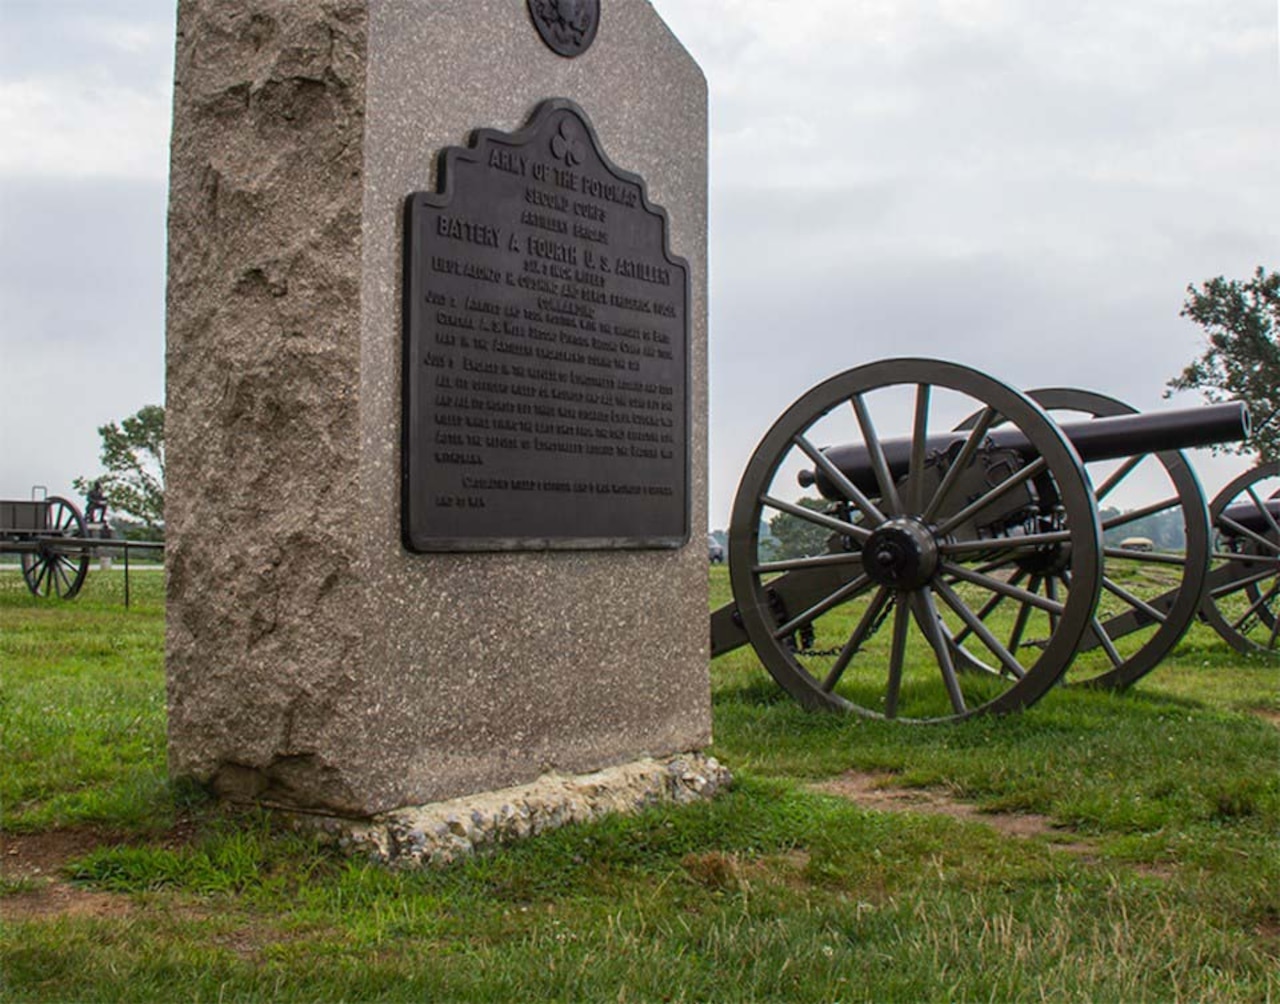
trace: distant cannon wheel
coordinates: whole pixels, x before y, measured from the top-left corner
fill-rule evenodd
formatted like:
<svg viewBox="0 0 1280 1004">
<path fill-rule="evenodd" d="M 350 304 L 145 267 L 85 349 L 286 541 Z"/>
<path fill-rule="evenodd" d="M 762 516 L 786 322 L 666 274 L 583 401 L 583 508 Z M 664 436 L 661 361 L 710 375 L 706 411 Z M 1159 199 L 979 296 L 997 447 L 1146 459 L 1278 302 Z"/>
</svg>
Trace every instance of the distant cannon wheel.
<svg viewBox="0 0 1280 1004">
<path fill-rule="evenodd" d="M 1169 451 L 1092 464 L 1088 468 L 1098 509 L 1124 503 L 1128 509 L 1103 517 L 1102 532 L 1115 531 L 1113 537 L 1143 520 L 1155 517 L 1175 520 L 1185 543 L 1180 551 L 1104 545 L 1102 591 L 1098 609 L 1065 681 L 1110 689 L 1124 689 L 1153 670 L 1176 645 L 1195 618 L 1208 570 L 1209 530 L 1207 506 L 1197 478 L 1181 452 Z M 1103 394 L 1078 389 L 1058 388 L 1028 391 L 1028 395 L 1060 423 L 1137 414 L 1136 408 Z M 1041 576 L 1029 576 L 1029 588 L 1048 596 L 1068 585 L 1072 570 L 1070 566 L 1042 569 Z M 960 428 L 971 428 L 977 416 L 971 416 Z M 1038 640 L 1024 636 L 1024 644 L 1036 644 Z"/>
<path fill-rule="evenodd" d="M 87 548 L 65 549 L 57 544 L 61 538 L 84 538 L 84 520 L 78 508 L 68 500 L 51 495 L 46 501 L 48 516 L 46 529 L 39 537 L 39 550 L 21 554 L 21 564 L 23 577 L 31 594 L 40 597 L 55 595 L 64 600 L 74 598 L 82 587 L 89 565 L 89 553 Z"/>
<path fill-rule="evenodd" d="M 746 467 L 734 504 L 729 539 L 729 576 L 742 627 L 764 666 L 784 689 L 807 708 L 851 711 L 866 716 L 912 722 L 947 721 L 1029 707 L 1061 677 L 1090 626 L 1101 586 L 1101 542 L 1093 498 L 1077 455 L 1050 419 L 1030 399 L 987 375 L 952 363 L 901 358 L 855 368 L 823 382 L 796 401 L 768 431 Z M 1017 559 L 1051 564 L 1070 554 L 1072 574 L 1053 595 L 1042 595 L 1010 571 Z M 829 444 L 851 444 L 865 453 L 874 474 L 855 484 L 825 453 Z M 998 423 L 1014 427 L 1029 443 L 1028 457 L 995 446 L 988 433 Z M 801 485 L 824 477 L 828 499 L 797 498 L 796 480 L 803 470 Z M 877 421 L 907 426 L 911 437 L 891 442 L 880 437 Z M 956 435 L 954 425 L 976 409 L 981 416 L 973 432 Z M 990 614 L 1003 598 L 1022 611 L 1016 617 Z M 784 598 L 789 619 L 777 624 L 775 595 Z M 1017 643 L 1030 630 L 1044 639 L 1035 648 Z M 803 627 L 806 647 L 794 644 Z"/>
<path fill-rule="evenodd" d="M 1234 479 L 1209 503 L 1214 549 L 1200 613 L 1225 641 L 1239 652 L 1280 651 L 1280 514 L 1280 499 L 1272 499 L 1280 490 L 1280 464 L 1272 462 L 1255 468 Z"/>
</svg>

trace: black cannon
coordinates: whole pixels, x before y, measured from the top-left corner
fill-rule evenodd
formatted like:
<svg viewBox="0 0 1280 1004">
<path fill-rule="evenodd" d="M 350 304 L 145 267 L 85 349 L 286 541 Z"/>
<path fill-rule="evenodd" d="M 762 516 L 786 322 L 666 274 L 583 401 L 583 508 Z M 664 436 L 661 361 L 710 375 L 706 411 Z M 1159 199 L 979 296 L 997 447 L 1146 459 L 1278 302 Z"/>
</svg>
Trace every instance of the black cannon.
<svg viewBox="0 0 1280 1004">
<path fill-rule="evenodd" d="M 1085 422 L 1059 423 L 1059 429 L 1083 462 L 1128 458 L 1163 451 L 1215 445 L 1248 438 L 1249 419 L 1246 407 L 1238 401 L 1209 406 L 1154 414 L 1118 414 Z M 835 446 L 821 451 L 839 473 L 863 492 L 877 492 L 878 486 L 873 450 L 865 443 Z M 1019 466 L 1035 461 L 1038 453 L 1028 437 L 1016 428 L 991 428 L 983 444 L 984 451 L 1013 454 Z M 930 437 L 924 444 L 925 466 L 944 469 L 963 447 L 970 431 L 965 423 L 957 431 Z M 896 480 L 908 475 L 913 440 L 903 438 L 883 441 L 880 446 L 889 472 Z M 815 485 L 827 499 L 844 499 L 844 493 L 825 467 L 802 471 L 797 480 L 803 488 Z M 1051 392 L 1032 392 L 1031 398 L 1046 400 Z"/>
<path fill-rule="evenodd" d="M 1276 552 L 1261 553 L 1265 541 L 1280 540 L 1280 523 L 1237 535 L 1235 545 L 1217 544 L 1198 481 L 1178 450 L 1247 437 L 1248 414 L 1238 403 L 1144 416 L 1112 398 L 1080 391 L 1050 390 L 1024 395 L 973 369 L 933 360 L 903 359 L 870 364 L 833 377 L 804 395 L 776 422 L 753 455 L 737 492 L 729 536 L 730 577 L 735 603 L 712 615 L 713 656 L 749 642 L 778 683 L 805 705 L 913 721 L 947 720 L 1029 706 L 1065 675 L 1100 686 L 1126 687 L 1159 663 L 1210 599 L 1212 575 L 1222 596 L 1244 591 L 1252 618 L 1266 621 L 1275 597 L 1260 569 L 1275 577 Z M 1181 549 L 1139 551 L 1110 540 L 1153 516 L 1178 525 Z M 1159 500 L 1123 510 L 1110 507 L 1137 481 L 1160 481 Z M 779 548 L 779 534 L 789 521 L 809 537 L 804 547 Z M 881 438 L 880 422 L 908 426 L 910 436 Z M 1084 415 L 1084 420 L 1055 424 L 1048 413 Z M 796 484 L 819 495 L 796 499 Z"/>
</svg>

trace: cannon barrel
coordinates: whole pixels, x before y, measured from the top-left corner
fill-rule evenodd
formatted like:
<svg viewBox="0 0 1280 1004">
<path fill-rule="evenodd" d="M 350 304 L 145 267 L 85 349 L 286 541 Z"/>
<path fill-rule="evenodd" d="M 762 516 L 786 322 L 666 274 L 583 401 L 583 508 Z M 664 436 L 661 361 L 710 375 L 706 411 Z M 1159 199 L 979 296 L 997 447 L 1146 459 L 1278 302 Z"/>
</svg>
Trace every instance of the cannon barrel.
<svg viewBox="0 0 1280 1004">
<path fill-rule="evenodd" d="M 1194 408 L 1102 418 L 1060 425 L 1061 431 L 1085 463 L 1245 440 L 1250 432 L 1250 417 L 1244 402 L 1230 402 Z M 880 494 L 868 449 L 859 443 L 828 447 L 822 452 L 863 493 Z M 1017 428 L 994 428 L 987 435 L 993 448 L 1014 451 L 1025 461 L 1036 460 L 1036 450 Z M 908 474 L 912 442 L 909 438 L 882 440 L 882 446 L 890 472 L 896 480 Z M 844 497 L 824 471 L 803 470 L 798 477 L 802 487 L 817 486 L 822 496 L 836 500 Z M 969 435 L 961 431 L 928 438 L 925 456 L 944 454 L 960 448 Z"/>
<path fill-rule="evenodd" d="M 1218 529 L 1228 537 L 1242 536 L 1236 527 L 1241 526 L 1258 534 L 1265 535 L 1271 531 L 1273 524 L 1280 524 L 1280 498 L 1273 494 L 1268 500 L 1262 503 L 1267 512 L 1265 513 L 1252 502 L 1240 503 L 1229 506 L 1220 513 L 1218 519 Z"/>
</svg>

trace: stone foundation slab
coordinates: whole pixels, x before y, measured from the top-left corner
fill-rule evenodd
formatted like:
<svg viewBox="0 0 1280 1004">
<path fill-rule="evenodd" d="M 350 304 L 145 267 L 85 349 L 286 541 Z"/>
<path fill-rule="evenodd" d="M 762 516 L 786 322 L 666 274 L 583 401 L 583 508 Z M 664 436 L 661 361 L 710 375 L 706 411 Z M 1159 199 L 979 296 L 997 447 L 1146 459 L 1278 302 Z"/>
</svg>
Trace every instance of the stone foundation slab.
<svg viewBox="0 0 1280 1004">
<path fill-rule="evenodd" d="M 505 844 L 573 823 L 589 822 L 611 814 L 630 814 L 656 804 L 683 804 L 712 798 L 731 783 L 731 773 L 713 757 L 694 753 L 661 759 L 647 758 L 583 775 L 548 774 L 531 783 L 420 806 L 407 807 L 384 813 L 367 820 L 350 820 L 334 817 L 294 816 L 302 827 L 317 827 L 346 851 L 398 868 L 445 865 L 494 846 Z"/>
</svg>

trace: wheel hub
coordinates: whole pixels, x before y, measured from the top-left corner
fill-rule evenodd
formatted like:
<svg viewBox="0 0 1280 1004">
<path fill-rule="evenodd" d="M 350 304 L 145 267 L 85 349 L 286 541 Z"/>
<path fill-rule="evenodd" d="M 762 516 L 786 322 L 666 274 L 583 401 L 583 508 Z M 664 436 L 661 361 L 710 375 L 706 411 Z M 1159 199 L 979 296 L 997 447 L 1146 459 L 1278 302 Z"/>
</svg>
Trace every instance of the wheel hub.
<svg viewBox="0 0 1280 1004">
<path fill-rule="evenodd" d="M 912 519 L 895 519 L 887 522 L 873 532 L 863 548 L 864 561 L 863 566 L 867 575 L 879 584 L 901 590 L 916 589 L 928 582 L 936 572 L 938 565 L 938 549 L 933 534 L 919 521 Z"/>
</svg>

